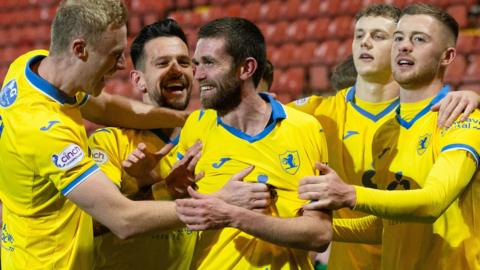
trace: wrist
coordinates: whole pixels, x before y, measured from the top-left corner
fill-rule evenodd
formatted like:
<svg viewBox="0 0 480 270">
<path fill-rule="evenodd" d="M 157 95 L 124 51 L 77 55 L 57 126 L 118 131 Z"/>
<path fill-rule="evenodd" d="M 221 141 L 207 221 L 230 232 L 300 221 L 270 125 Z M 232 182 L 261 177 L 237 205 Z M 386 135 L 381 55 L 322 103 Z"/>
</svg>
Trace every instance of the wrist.
<svg viewBox="0 0 480 270">
<path fill-rule="evenodd" d="M 351 208 L 349 209 L 354 209 L 356 204 L 357 197 L 356 194 L 356 190 L 354 186 L 352 185 L 347 185 L 347 192 L 346 207 Z"/>
</svg>

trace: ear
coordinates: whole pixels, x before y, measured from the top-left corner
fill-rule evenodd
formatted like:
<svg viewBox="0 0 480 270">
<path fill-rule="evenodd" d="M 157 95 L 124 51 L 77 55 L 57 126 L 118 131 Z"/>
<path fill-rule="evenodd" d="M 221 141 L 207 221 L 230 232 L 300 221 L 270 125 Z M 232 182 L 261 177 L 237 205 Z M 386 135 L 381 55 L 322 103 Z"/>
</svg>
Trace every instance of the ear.
<svg viewBox="0 0 480 270">
<path fill-rule="evenodd" d="M 79 38 L 72 41 L 71 46 L 72 51 L 75 56 L 83 61 L 86 61 L 88 57 L 88 52 L 86 47 L 87 45 L 85 40 L 81 38 Z"/>
<path fill-rule="evenodd" d="M 130 81 L 135 90 L 139 91 L 142 93 L 146 93 L 147 91 L 146 87 L 146 83 L 142 72 L 138 70 L 132 70 L 130 73 Z"/>
<path fill-rule="evenodd" d="M 456 56 L 456 49 L 453 47 L 449 47 L 443 52 L 442 56 L 441 65 L 446 67 L 447 66 L 452 63 Z"/>
<path fill-rule="evenodd" d="M 240 68 L 240 79 L 242 80 L 246 80 L 252 77 L 255 72 L 257 68 L 257 62 L 254 58 L 250 57 L 249 57 L 245 59 L 243 64 Z"/>
</svg>

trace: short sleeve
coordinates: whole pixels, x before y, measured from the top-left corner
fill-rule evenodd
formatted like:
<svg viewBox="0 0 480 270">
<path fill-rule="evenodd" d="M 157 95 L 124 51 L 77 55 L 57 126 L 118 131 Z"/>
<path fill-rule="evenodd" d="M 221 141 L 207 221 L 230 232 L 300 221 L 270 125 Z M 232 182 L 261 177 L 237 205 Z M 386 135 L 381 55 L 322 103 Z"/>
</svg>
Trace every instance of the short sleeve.
<svg viewBox="0 0 480 270">
<path fill-rule="evenodd" d="M 310 115 L 314 115 L 317 109 L 321 104 L 324 100 L 324 97 L 320 96 L 313 95 L 313 96 L 302 98 L 294 101 L 287 104 L 287 106 L 298 110 L 308 114 Z"/>
</svg>

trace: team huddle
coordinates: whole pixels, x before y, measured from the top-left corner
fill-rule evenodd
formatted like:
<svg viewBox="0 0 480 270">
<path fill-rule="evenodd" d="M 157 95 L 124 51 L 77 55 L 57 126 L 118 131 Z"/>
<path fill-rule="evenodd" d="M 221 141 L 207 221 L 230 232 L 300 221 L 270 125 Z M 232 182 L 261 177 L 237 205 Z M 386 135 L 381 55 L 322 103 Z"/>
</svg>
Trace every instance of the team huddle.
<svg viewBox="0 0 480 270">
<path fill-rule="evenodd" d="M 331 97 L 311 96 L 283 105 L 266 91 L 272 84 L 272 65 L 267 61 L 265 37 L 255 24 L 243 18 L 227 17 L 211 21 L 200 28 L 194 54 L 190 55 L 185 33 L 173 19 L 165 19 L 144 27 L 134 39 L 129 49 L 134 68 L 129 74 L 132 87 L 143 94 L 143 102 L 102 93 L 107 79 L 118 70 L 125 69 L 127 8 L 121 0 L 64 0 L 59 6 L 52 25 L 50 49 L 29 51 L 11 63 L 0 93 L 0 197 L 2 213 L 1 269 L 313 269 L 311 255 L 331 247 L 328 269 L 480 269 L 480 212 L 474 208 L 480 201 L 480 176 L 476 173 L 480 160 L 480 131 L 479 96 L 471 91 L 455 91 L 443 82 L 445 71 L 455 58 L 459 27 L 454 18 L 442 9 L 426 4 L 413 4 L 401 10 L 388 4 L 369 5 L 356 15 L 351 57 L 356 74 L 355 80 Z M 194 81 L 199 85 L 202 109 L 186 113 Z M 82 118 L 105 125 L 87 137 Z"/>
</svg>

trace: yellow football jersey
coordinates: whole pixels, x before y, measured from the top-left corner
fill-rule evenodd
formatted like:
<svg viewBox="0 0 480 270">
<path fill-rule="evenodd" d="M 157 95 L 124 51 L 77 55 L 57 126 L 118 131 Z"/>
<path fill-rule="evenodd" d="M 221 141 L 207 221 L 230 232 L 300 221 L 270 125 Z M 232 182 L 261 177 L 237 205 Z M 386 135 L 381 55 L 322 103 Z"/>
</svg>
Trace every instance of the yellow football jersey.
<svg viewBox="0 0 480 270">
<path fill-rule="evenodd" d="M 328 97 L 314 96 L 301 99 L 288 104 L 292 107 L 314 116 L 322 125 L 325 131 L 329 155 L 329 164 L 346 183 L 376 188 L 376 184 L 372 182 L 372 178 L 375 174 L 372 165 L 374 157 L 382 154 L 382 149 L 378 149 L 374 140 L 375 133 L 385 122 L 394 117 L 394 112 L 399 103 L 398 98 L 380 103 L 372 103 L 360 100 L 355 95 L 356 90 L 354 86 L 339 91 L 335 96 Z M 354 244 L 334 241 L 332 246 L 328 264 L 328 269 L 380 269 L 380 245 Z M 362 213 L 345 209 L 334 211 L 334 218 L 356 218 L 366 216 Z M 364 233 L 365 240 L 375 237 Z"/>
<path fill-rule="evenodd" d="M 121 240 L 111 233 L 108 233 L 95 237 L 95 269 L 169 269 L 173 270 L 189 268 L 195 244 L 196 234 L 185 228 L 168 232 L 151 232 L 125 240 Z M 127 159 L 128 155 L 135 149 L 140 142 L 145 143 L 149 152 L 155 152 L 161 149 L 165 144 L 170 142 L 176 144 L 177 140 L 172 141 L 160 130 L 138 130 L 114 128 L 100 128 L 89 137 L 89 144 L 92 157 L 97 163 L 102 171 L 118 186 L 123 194 L 133 199 L 139 190 L 136 180 L 127 174 L 122 168 L 121 162 Z M 176 160 L 175 148 L 162 160 L 156 170 L 164 180 Z"/>
<path fill-rule="evenodd" d="M 398 221 L 384 219 L 383 226 L 382 269 L 480 269 L 480 212 L 478 208 L 480 201 L 480 178 L 476 171 L 480 158 L 478 154 L 480 150 L 480 112 L 475 110 L 465 122 L 456 121 L 450 128 L 442 129 L 437 128 L 438 113 L 430 111 L 431 106 L 445 96 L 449 89 L 446 85 L 435 97 L 416 103 L 401 104 L 395 119 L 388 122 L 379 130 L 375 140 L 384 148 L 384 154 L 375 161 L 376 171 L 383 177 L 373 178 L 379 189 L 392 190 L 382 194 L 386 195 L 380 204 L 376 195 L 369 195 L 368 189 L 357 188 L 358 194 L 356 209 L 392 218 L 396 216 Z M 435 221 L 428 212 L 435 208 L 438 203 L 449 207 Z M 413 223 L 415 215 L 424 216 L 424 223 Z M 425 194 L 420 188 L 430 191 Z M 402 192 L 393 190 L 412 190 Z M 401 197 L 410 194 L 414 196 Z"/>
<path fill-rule="evenodd" d="M 267 183 L 273 187 L 277 195 L 275 201 L 270 210 L 272 215 L 283 217 L 296 217 L 301 206 L 307 201 L 298 199 L 298 182 L 304 176 L 317 174 L 314 166 L 316 161 L 327 162 L 327 152 L 325 140 L 320 124 L 312 117 L 291 108 L 286 108 L 270 97 L 261 94 L 272 106 L 271 120 L 265 129 L 257 135 L 251 136 L 223 123 L 214 110 L 196 111 L 188 119 L 182 131 L 179 144 L 179 153 L 182 153 L 199 138 L 203 144 L 202 156 L 196 167 L 196 172 L 205 171 L 205 177 L 196 183 L 201 193 L 211 193 L 217 191 L 236 173 L 250 165 L 256 165 L 253 171 L 243 181 Z M 233 228 L 227 228 L 220 230 L 212 230 L 200 232 L 198 238 L 191 269 L 311 269 L 312 265 L 308 257 L 308 251 L 286 248 L 272 244 Z"/>
<path fill-rule="evenodd" d="M 78 104 L 85 98 L 67 96 L 35 73 L 30 67 L 48 55 L 48 51 L 33 51 L 17 58 L 11 65 L 0 93 L 0 193 L 3 205 L 2 248 L 2 269 L 91 269 L 93 260 L 93 242 L 92 221 L 90 217 L 65 197 L 70 191 L 100 168 L 88 156 L 87 138 Z"/>
</svg>

